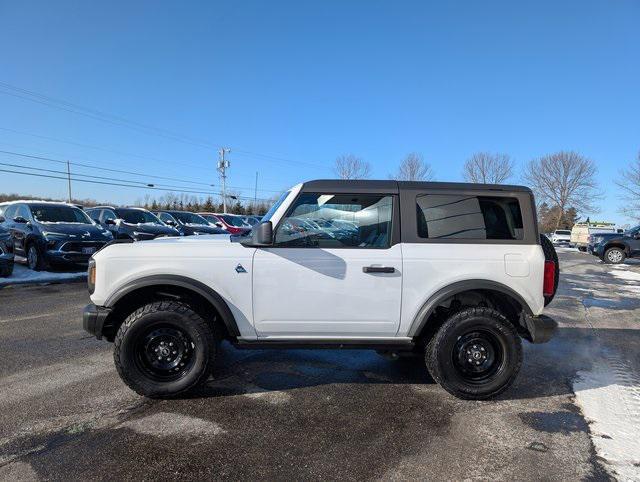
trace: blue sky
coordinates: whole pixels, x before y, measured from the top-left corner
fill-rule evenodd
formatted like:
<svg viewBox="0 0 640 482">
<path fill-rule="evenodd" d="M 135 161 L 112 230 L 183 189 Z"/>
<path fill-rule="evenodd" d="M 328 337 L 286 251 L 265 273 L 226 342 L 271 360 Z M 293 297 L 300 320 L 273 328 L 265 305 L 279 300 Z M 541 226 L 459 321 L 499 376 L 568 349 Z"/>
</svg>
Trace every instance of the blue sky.
<svg viewBox="0 0 640 482">
<path fill-rule="evenodd" d="M 197 142 L 183 142 L 100 121 L 3 93 L 11 90 L 0 86 L 0 149 L 208 183 L 219 184 L 215 169 L 216 145 L 232 148 L 229 184 L 252 196 L 256 170 L 259 174 L 259 197 L 270 197 L 276 191 L 305 179 L 332 177 L 331 165 L 338 154 L 353 153 L 372 163 L 374 178 L 386 178 L 408 152 L 419 151 L 432 165 L 438 180 L 460 180 L 463 162 L 475 151 L 509 152 L 520 165 L 537 156 L 563 149 L 576 150 L 596 161 L 605 198 L 598 217 L 623 222 L 613 182 L 621 168 L 633 161 L 640 147 L 640 3 L 636 1 L 474 1 L 432 2 L 332 1 L 124 2 L 45 1 L 15 2 L 0 0 L 0 82 L 116 115 L 128 120 L 174 132 Z M 0 172 L 0 190 L 62 197 L 67 194 L 64 180 L 33 178 Z M 74 183 L 75 195 L 129 204 L 144 195 L 146 190 Z M 60 170 L 54 163 L 0 154 L 0 161 Z M 73 167 L 79 172 L 106 176 L 110 174 Z"/>
</svg>

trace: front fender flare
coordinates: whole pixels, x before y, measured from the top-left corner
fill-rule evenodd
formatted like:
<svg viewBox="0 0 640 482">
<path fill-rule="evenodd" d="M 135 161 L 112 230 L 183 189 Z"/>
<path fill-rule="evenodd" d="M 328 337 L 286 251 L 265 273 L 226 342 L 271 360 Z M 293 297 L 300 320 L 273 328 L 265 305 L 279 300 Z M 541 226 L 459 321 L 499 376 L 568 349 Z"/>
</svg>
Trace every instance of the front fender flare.
<svg viewBox="0 0 640 482">
<path fill-rule="evenodd" d="M 125 295 L 142 288 L 153 286 L 171 285 L 187 289 L 205 298 L 210 304 L 214 306 L 220 315 L 230 335 L 236 337 L 241 336 L 235 318 L 226 302 L 215 290 L 201 282 L 187 277 L 176 275 L 151 275 L 145 277 L 130 281 L 111 294 L 107 299 L 104 306 L 108 308 L 113 308 Z"/>
</svg>

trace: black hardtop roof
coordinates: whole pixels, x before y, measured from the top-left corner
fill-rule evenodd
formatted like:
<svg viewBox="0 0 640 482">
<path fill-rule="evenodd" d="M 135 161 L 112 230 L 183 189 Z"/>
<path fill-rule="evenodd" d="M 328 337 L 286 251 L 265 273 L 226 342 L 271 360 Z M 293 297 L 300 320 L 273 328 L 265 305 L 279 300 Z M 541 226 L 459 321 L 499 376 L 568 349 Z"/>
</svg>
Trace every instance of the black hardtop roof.
<svg viewBox="0 0 640 482">
<path fill-rule="evenodd" d="M 517 185 L 489 184 L 467 183 L 441 182 L 398 181 L 394 180 L 353 180 L 331 179 L 324 179 L 322 180 L 314 180 L 305 182 L 302 187 L 302 191 L 312 192 L 335 191 L 357 193 L 397 193 L 401 190 L 432 190 L 437 189 L 446 190 L 479 191 L 522 192 L 531 193 L 531 189 L 525 186 Z"/>
</svg>

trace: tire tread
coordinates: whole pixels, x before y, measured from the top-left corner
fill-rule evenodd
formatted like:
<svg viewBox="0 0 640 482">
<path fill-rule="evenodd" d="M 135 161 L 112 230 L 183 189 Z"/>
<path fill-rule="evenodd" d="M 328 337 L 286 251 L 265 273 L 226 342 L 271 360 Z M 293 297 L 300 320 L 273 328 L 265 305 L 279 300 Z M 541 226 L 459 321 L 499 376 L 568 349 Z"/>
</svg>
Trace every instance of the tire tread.
<svg viewBox="0 0 640 482">
<path fill-rule="evenodd" d="M 132 382 L 131 368 L 121 359 L 121 350 L 125 335 L 129 328 L 138 320 L 147 315 L 158 312 L 170 312 L 187 316 L 190 321 L 198 325 L 208 339 L 201 340 L 205 343 L 215 344 L 212 328 L 210 324 L 197 313 L 187 304 L 177 301 L 160 300 L 149 303 L 138 308 L 127 317 L 120 327 L 114 340 L 114 349 L 113 353 L 116 370 L 126 385 L 140 395 L 155 398 L 156 396 L 141 388 L 136 384 Z M 205 368 L 200 375 L 188 386 L 169 395 L 162 395 L 162 398 L 175 397 L 183 394 L 193 389 L 206 381 L 213 366 L 217 350 L 212 348 L 209 352 L 209 357 L 205 364 Z M 194 343 L 198 341 L 193 339 Z"/>
<path fill-rule="evenodd" d="M 427 369 L 432 378 L 447 391 L 458 398 L 469 400 L 481 400 L 494 397 L 508 389 L 514 382 L 523 362 L 521 341 L 513 324 L 503 315 L 494 309 L 483 307 L 473 307 L 460 310 L 449 318 L 426 344 L 425 353 L 425 361 Z M 450 331 L 459 323 L 467 319 L 480 317 L 491 318 L 500 324 L 503 329 L 507 330 L 516 341 L 515 346 L 516 358 L 510 368 L 512 374 L 507 382 L 497 389 L 487 393 L 473 389 L 464 391 L 457 388 L 445 378 L 440 366 L 440 347 L 444 342 Z"/>
</svg>

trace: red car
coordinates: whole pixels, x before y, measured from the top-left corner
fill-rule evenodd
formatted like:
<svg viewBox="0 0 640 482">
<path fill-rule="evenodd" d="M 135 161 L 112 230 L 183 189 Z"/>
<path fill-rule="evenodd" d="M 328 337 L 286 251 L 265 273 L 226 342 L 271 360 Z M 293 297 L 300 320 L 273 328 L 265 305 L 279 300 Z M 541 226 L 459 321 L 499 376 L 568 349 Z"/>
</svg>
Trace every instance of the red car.
<svg viewBox="0 0 640 482">
<path fill-rule="evenodd" d="M 231 234 L 238 235 L 244 234 L 251 231 L 251 227 L 244 222 L 240 216 L 230 214 L 208 213 L 197 213 L 206 219 L 210 223 L 226 230 Z"/>
</svg>

